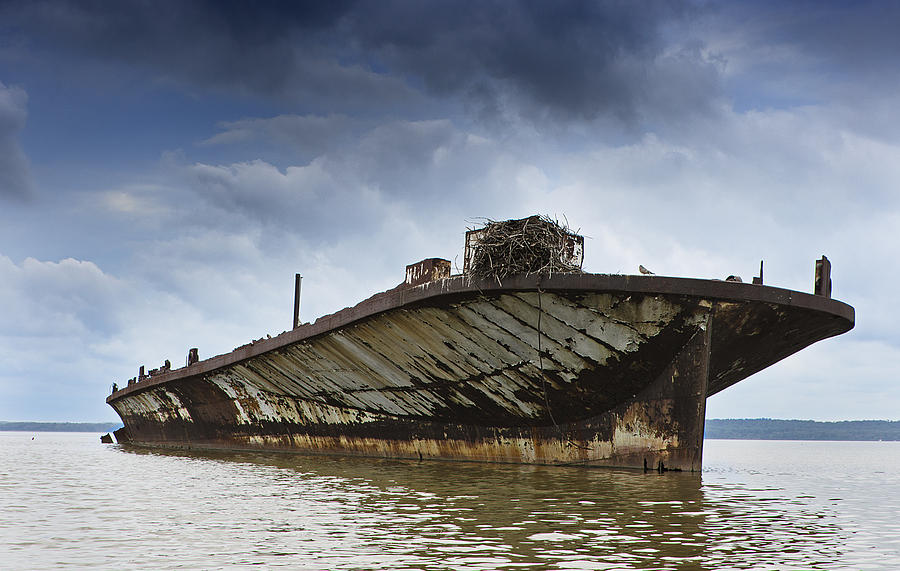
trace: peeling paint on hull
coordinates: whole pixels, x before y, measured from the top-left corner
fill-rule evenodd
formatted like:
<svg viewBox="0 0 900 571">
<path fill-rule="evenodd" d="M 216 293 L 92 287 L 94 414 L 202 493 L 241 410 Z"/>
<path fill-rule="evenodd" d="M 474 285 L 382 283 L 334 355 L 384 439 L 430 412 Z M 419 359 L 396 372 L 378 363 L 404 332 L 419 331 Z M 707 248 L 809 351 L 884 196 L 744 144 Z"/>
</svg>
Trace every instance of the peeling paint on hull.
<svg viewBox="0 0 900 571">
<path fill-rule="evenodd" d="M 125 422 L 123 438 L 142 445 L 196 448 L 249 448 L 391 457 L 700 470 L 706 397 L 817 341 L 850 330 L 854 317 L 852 307 L 831 299 L 757 285 L 674 278 L 580 274 L 548 277 L 518 276 L 499 283 L 469 283 L 462 277 L 446 278 L 402 291 L 391 291 L 273 339 L 127 386 L 106 399 Z"/>
</svg>

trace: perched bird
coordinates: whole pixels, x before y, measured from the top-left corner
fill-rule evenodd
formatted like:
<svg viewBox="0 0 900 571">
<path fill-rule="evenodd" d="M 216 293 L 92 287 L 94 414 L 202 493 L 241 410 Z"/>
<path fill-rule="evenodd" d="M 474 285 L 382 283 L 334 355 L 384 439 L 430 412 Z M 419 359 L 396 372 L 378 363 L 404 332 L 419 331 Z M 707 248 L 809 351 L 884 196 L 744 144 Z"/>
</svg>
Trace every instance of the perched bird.
<svg viewBox="0 0 900 571">
<path fill-rule="evenodd" d="M 646 268 L 642 265 L 639 265 L 639 270 L 641 274 L 649 275 L 653 275 L 654 273 Z"/>
</svg>

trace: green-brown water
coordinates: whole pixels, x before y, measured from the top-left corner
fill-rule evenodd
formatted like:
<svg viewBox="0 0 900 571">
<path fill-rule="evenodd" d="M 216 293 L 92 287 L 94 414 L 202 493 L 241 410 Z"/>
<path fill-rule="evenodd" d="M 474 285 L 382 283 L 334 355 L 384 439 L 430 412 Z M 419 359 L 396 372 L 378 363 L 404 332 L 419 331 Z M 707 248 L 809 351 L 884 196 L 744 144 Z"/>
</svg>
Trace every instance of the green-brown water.
<svg viewBox="0 0 900 571">
<path fill-rule="evenodd" d="M 161 453 L 101 445 L 95 434 L 0 433 L 0 568 L 217 569 L 249 566 L 309 569 L 900 569 L 900 443 L 707 441 L 703 474 L 653 473 L 608 470 L 238 453 L 194 454 Z"/>
</svg>

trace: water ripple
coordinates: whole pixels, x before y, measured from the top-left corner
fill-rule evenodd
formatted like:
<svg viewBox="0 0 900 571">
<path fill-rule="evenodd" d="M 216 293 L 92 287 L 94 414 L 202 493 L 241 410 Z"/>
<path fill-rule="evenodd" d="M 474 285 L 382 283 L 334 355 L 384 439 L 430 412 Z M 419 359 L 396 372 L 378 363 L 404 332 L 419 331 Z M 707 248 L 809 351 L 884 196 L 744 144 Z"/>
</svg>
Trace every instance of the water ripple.
<svg viewBox="0 0 900 571">
<path fill-rule="evenodd" d="M 708 441 L 704 474 L 646 474 L 624 471 L 239 453 L 167 453 L 100 445 L 94 435 L 0 433 L 0 546 L 4 568 L 208 569 L 250 566 L 319 569 L 900 569 L 900 447 L 894 443 L 775 443 Z"/>
</svg>

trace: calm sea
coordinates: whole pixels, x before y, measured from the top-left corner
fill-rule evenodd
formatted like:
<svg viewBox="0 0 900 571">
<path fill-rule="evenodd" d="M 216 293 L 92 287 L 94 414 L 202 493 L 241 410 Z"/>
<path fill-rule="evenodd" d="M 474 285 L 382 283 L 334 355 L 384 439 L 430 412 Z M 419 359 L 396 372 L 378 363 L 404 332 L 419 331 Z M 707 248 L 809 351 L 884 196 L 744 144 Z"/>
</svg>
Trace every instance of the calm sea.
<svg viewBox="0 0 900 571">
<path fill-rule="evenodd" d="M 222 569 L 246 567 L 329 570 L 338 569 L 900 569 L 900 443 L 859 442 L 707 441 L 703 474 L 651 473 L 625 471 L 240 453 L 189 454 L 142 451 L 101 444 L 96 434 L 0 432 L 0 569 L 106 568 L 111 569 Z"/>
</svg>

